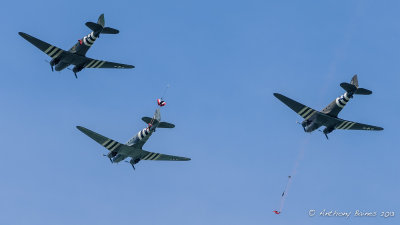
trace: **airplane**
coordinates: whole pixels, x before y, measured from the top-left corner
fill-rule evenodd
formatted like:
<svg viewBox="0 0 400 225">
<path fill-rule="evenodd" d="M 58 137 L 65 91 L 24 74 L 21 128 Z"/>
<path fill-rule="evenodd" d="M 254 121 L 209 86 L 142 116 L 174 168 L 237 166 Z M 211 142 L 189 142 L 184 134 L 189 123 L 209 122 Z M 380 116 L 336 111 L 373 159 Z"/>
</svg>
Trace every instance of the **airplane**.
<svg viewBox="0 0 400 225">
<path fill-rule="evenodd" d="M 147 117 L 143 117 L 142 120 L 149 125 L 140 131 L 131 139 L 125 144 L 120 143 L 81 126 L 77 126 L 77 130 L 78 129 L 85 134 L 104 147 L 110 151 L 106 156 L 110 159 L 111 163 L 117 163 L 122 161 L 129 157 L 131 158 L 129 162 L 135 171 L 135 164 L 142 160 L 185 161 L 191 160 L 190 158 L 182 157 L 150 152 L 142 149 L 143 146 L 147 141 L 151 135 L 155 132 L 157 128 L 174 128 L 176 125 L 166 122 L 161 122 L 160 110 L 158 107 L 153 117 L 154 118 Z"/>
<path fill-rule="evenodd" d="M 317 111 L 283 95 L 278 93 L 274 93 L 273 95 L 298 114 L 304 119 L 301 124 L 305 132 L 310 133 L 315 130 L 322 126 L 326 128 L 322 131 L 325 135 L 327 139 L 329 133 L 336 129 L 347 130 L 373 130 L 378 131 L 383 130 L 383 128 L 345 120 L 338 118 L 339 113 L 351 98 L 353 98 L 353 95 L 369 95 L 373 92 L 364 88 L 359 88 L 357 75 L 354 75 L 350 83 L 343 82 L 339 85 L 346 91 L 344 94 L 337 98 L 321 111 Z"/>
<path fill-rule="evenodd" d="M 66 51 L 59 48 L 53 45 L 51 45 L 34 37 L 22 32 L 19 32 L 19 35 L 35 46 L 53 59 L 49 62 L 52 70 L 60 71 L 66 68 L 72 64 L 74 66 L 72 70 L 76 78 L 78 72 L 85 68 L 114 68 L 123 69 L 134 68 L 134 66 L 130 65 L 111 62 L 100 60 L 93 59 L 85 56 L 87 52 L 93 44 L 97 38 L 99 38 L 101 34 L 117 34 L 120 32 L 116 29 L 108 27 L 104 27 L 105 23 L 104 14 L 101 14 L 97 22 L 98 23 L 90 22 L 85 23 L 86 26 L 90 28 L 92 32 L 78 41 L 70 50 Z"/>
</svg>

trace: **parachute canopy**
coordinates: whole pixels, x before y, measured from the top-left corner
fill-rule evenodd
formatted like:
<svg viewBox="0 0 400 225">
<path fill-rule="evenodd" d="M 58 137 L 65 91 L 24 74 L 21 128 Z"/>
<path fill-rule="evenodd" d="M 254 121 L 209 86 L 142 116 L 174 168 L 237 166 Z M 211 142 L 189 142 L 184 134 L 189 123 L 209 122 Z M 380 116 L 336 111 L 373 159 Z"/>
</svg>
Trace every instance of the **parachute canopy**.
<svg viewBox="0 0 400 225">
<path fill-rule="evenodd" d="M 157 99 L 157 104 L 161 107 L 166 105 L 166 102 L 161 99 Z"/>
</svg>

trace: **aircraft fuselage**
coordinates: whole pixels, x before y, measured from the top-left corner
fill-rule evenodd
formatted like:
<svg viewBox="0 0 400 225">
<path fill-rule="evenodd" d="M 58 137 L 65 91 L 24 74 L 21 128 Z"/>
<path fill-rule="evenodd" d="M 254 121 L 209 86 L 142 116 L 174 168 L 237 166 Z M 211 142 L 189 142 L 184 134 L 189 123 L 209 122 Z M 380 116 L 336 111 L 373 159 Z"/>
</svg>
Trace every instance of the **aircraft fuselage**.
<svg viewBox="0 0 400 225">
<path fill-rule="evenodd" d="M 344 94 L 337 98 L 333 101 L 321 111 L 320 112 L 332 117 L 337 118 L 338 115 L 347 103 L 353 96 L 353 94 L 346 92 Z M 325 118 L 318 117 L 318 115 L 314 114 L 302 121 L 302 125 L 305 131 L 310 133 L 316 130 L 328 122 L 326 120 Z M 328 133 L 334 130 L 334 127 L 331 127 L 327 126 L 324 131 L 324 132 L 328 132 Z"/>
<path fill-rule="evenodd" d="M 154 133 L 160 122 L 161 118 L 159 109 L 157 109 L 153 118 L 153 119 L 152 123 L 148 125 L 149 126 L 141 130 L 132 138 L 128 141 L 126 145 L 129 146 L 143 146 L 147 141 L 153 133 Z M 112 152 L 109 152 L 108 156 L 111 160 L 113 162 L 117 163 L 124 160 L 129 156 L 123 153 L 123 152 L 119 153 L 111 151 Z"/>
<path fill-rule="evenodd" d="M 76 64 L 82 61 L 78 59 L 80 58 L 76 56 L 81 56 L 84 57 L 89 49 L 93 45 L 95 41 L 99 36 L 99 32 L 94 32 L 94 31 L 89 34 L 85 36 L 76 43 L 69 51 L 71 53 L 75 55 L 75 56 L 74 58 L 72 55 L 68 55 L 64 57 L 58 57 L 53 59 L 50 63 L 51 65 L 55 65 L 55 69 L 56 71 L 60 71 L 66 68 L 72 64 Z M 79 65 L 75 67 L 77 71 L 83 69 L 84 65 Z"/>
</svg>

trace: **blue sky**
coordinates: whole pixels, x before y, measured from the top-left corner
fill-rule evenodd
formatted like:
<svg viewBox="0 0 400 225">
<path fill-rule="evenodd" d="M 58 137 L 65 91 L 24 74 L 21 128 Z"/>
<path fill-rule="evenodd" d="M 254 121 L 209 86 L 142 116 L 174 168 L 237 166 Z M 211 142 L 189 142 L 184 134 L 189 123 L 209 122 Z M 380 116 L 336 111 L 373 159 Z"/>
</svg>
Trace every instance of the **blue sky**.
<svg viewBox="0 0 400 225">
<path fill-rule="evenodd" d="M 2 156 L 0 160 L 0 224 L 36 225 L 53 224 L 267 224 L 399 224 L 399 218 L 399 119 L 400 47 L 399 2 L 393 1 L 173 1 L 7 1 L 1 6 L 2 79 L 0 83 Z M 156 98 L 160 96 L 167 84 L 171 85 L 167 95 L 167 106 L 162 109 L 162 120 L 177 124 L 175 129 L 158 130 L 143 148 L 150 151 L 192 157 L 191 162 L 140 162 L 135 172 L 125 163 L 114 165 L 102 156 L 107 151 L 77 130 L 75 125 L 81 125 L 124 143 L 146 125 L 139 118 L 153 115 Z M 320 132 L 306 134 L 296 122 L 302 119 L 272 96 L 272 92 L 279 92 L 316 109 L 321 109 L 345 92 L 338 85 L 349 80 L 357 72 L 361 87 L 374 90 L 371 96 L 355 96 L 339 116 L 345 119 L 385 127 L 383 132 L 333 131 L 328 142 Z M 106 25 L 120 29 L 119 35 L 102 35 L 88 53 L 88 57 L 136 65 L 134 70 L 83 70 L 76 81 L 71 71 L 51 72 L 47 56 L 17 35 L 20 30 L 64 49 L 68 49 L 90 31 L 83 23 L 96 20 L 101 13 L 105 14 Z M 308 217 L 310 209 L 348 211 L 395 211 L 396 218 L 338 218 Z M 296 163 L 298 163 L 282 214 L 278 216 L 271 212 L 279 207 L 280 195 Z"/>
</svg>

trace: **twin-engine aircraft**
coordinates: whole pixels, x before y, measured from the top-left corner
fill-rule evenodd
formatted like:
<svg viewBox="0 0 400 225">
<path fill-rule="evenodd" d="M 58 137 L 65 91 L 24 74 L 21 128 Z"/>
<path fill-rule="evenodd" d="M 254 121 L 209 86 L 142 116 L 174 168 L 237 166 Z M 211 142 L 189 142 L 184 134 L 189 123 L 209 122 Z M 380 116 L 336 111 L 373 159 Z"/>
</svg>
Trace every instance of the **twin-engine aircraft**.
<svg viewBox="0 0 400 225">
<path fill-rule="evenodd" d="M 52 71 L 54 71 L 54 66 L 56 71 L 60 71 L 66 68 L 71 65 L 74 65 L 73 71 L 76 78 L 78 72 L 85 68 L 116 68 L 121 69 L 134 68 L 134 66 L 130 65 L 111 62 L 100 60 L 93 59 L 85 56 L 87 52 L 93 44 L 97 38 L 99 38 L 100 34 L 117 34 L 120 32 L 113 28 L 105 27 L 104 14 L 102 13 L 98 19 L 97 23 L 91 22 L 87 22 L 86 26 L 90 28 L 93 31 L 91 33 L 81 39 L 68 51 L 63 50 L 53 45 L 51 45 L 34 37 L 22 32 L 19 32 L 20 37 L 21 36 L 53 59 L 50 62 L 50 64 Z"/>
<path fill-rule="evenodd" d="M 372 91 L 363 88 L 359 88 L 358 83 L 357 75 L 354 75 L 350 83 L 343 82 L 340 85 L 346 92 L 341 96 L 337 98 L 321 111 L 317 111 L 300 103 L 278 93 L 274 93 L 274 96 L 277 98 L 302 117 L 305 118 L 301 124 L 305 132 L 311 132 L 317 129 L 322 126 L 326 127 L 323 132 L 328 140 L 327 134 L 331 133 L 334 129 L 351 130 L 377 130 L 375 131 L 383 130 L 383 128 L 349 121 L 341 119 L 337 117 L 339 113 L 351 98 L 353 98 L 353 95 L 368 95 L 372 94 Z"/>
<path fill-rule="evenodd" d="M 147 117 L 143 117 L 142 120 L 149 125 L 140 131 L 131 139 L 125 144 L 122 144 L 109 138 L 103 136 L 86 128 L 79 126 L 76 127 L 82 132 L 109 150 L 109 152 L 106 156 L 109 158 L 112 163 L 117 163 L 122 161 L 129 157 L 131 158 L 129 162 L 135 170 L 135 165 L 141 160 L 152 160 L 175 161 L 187 161 L 191 160 L 190 158 L 168 155 L 159 153 L 155 153 L 143 150 L 142 148 L 149 138 L 157 128 L 174 128 L 176 125 L 169 123 L 165 122 L 161 122 L 160 109 L 161 108 L 157 108 L 153 117 L 154 118 Z"/>
</svg>

